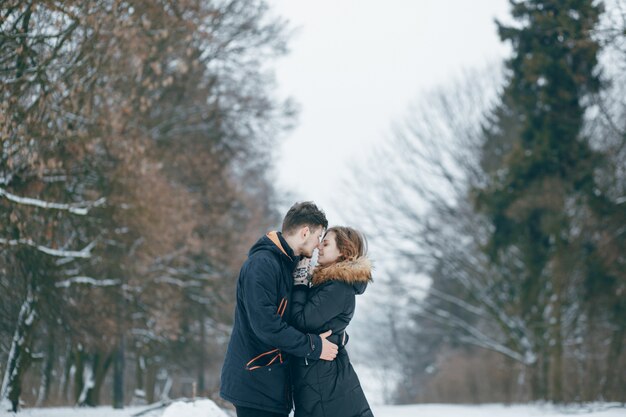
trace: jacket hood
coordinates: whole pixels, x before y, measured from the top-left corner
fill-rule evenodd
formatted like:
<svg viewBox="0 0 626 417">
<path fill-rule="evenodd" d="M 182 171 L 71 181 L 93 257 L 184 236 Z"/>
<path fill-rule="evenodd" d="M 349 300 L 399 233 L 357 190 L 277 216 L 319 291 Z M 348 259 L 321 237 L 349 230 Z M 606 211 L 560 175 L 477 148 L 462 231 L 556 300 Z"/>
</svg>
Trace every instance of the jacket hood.
<svg viewBox="0 0 626 417">
<path fill-rule="evenodd" d="M 282 236 L 281 232 L 272 231 L 259 239 L 250 249 L 248 256 L 251 256 L 256 253 L 263 250 L 268 250 L 279 255 L 279 257 L 285 261 L 292 262 L 296 262 L 299 258 L 294 255 L 293 251 L 289 246 Z"/>
<path fill-rule="evenodd" d="M 371 261 L 364 256 L 355 260 L 348 260 L 335 263 L 325 267 L 319 266 L 315 268 L 312 281 L 313 286 L 319 285 L 330 280 L 342 281 L 353 286 L 357 294 L 362 294 L 365 290 L 368 283 L 372 281 L 371 273 L 372 269 Z"/>
</svg>

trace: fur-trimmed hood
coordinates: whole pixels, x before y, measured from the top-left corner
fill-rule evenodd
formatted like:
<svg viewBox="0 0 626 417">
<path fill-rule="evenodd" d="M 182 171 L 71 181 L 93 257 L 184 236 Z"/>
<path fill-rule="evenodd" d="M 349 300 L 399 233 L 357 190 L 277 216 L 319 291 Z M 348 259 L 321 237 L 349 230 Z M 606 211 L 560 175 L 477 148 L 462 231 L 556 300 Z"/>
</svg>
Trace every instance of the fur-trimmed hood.
<svg viewBox="0 0 626 417">
<path fill-rule="evenodd" d="M 312 285 L 316 286 L 328 281 L 334 280 L 344 282 L 353 286 L 357 294 L 363 294 L 368 283 L 372 281 L 372 265 L 370 260 L 364 256 L 355 260 L 348 260 L 335 263 L 326 267 L 319 266 L 313 271 Z"/>
</svg>

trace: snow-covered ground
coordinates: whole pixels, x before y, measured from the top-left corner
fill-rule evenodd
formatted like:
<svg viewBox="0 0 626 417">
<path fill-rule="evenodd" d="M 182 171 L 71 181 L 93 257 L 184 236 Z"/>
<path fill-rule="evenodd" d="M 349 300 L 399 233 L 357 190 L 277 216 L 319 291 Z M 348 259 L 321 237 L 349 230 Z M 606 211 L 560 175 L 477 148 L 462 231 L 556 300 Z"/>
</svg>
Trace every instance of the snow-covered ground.
<svg viewBox="0 0 626 417">
<path fill-rule="evenodd" d="M 375 417 L 499 417 L 566 416 L 577 415 L 593 417 L 626 417 L 626 408 L 624 404 L 612 403 L 594 403 L 581 406 L 558 407 L 551 405 L 519 405 L 507 406 L 499 404 L 479 405 L 458 405 L 436 404 L 397 406 L 372 406 Z M 26 409 L 16 414 L 0 411 L 0 417 L 159 417 L 227 417 L 235 415 L 220 409 L 210 400 L 202 400 L 190 402 L 177 401 L 166 407 L 151 406 L 137 407 L 130 407 L 123 410 L 115 410 L 109 407 L 101 407 L 93 409 L 83 408 L 48 408 Z"/>
<path fill-rule="evenodd" d="M 374 406 L 373 410 L 375 417 L 517 417 L 550 416 L 579 415 L 598 417 L 626 417 L 626 408 L 621 404 L 594 404 L 583 407 L 568 407 L 558 408 L 551 405 L 540 406 L 536 405 L 519 405 L 507 406 L 499 404 L 479 405 L 481 406 L 467 405 L 427 404 L 425 405 L 391 406 Z"/>
</svg>

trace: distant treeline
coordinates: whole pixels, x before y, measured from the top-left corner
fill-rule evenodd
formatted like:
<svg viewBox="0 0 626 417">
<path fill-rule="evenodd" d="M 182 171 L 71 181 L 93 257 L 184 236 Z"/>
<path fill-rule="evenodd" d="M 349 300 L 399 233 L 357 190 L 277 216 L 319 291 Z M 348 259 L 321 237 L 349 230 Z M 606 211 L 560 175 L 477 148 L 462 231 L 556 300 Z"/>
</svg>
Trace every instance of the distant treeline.
<svg viewBox="0 0 626 417">
<path fill-rule="evenodd" d="M 374 245 L 390 249 L 385 266 L 391 276 L 378 279 L 393 287 L 394 301 L 389 307 L 391 347 L 384 336 L 386 356 L 376 359 L 402 376 L 394 395 L 399 402 L 513 402 L 542 400 L 558 402 L 626 401 L 626 42 L 626 3 L 622 0 L 602 2 L 586 0 L 511 1 L 511 23 L 496 23 L 500 38 L 511 45 L 512 53 L 503 70 L 468 73 L 461 81 L 426 96 L 396 128 L 394 138 L 377 154 L 376 163 L 358 171 L 359 180 L 368 184 L 358 196 L 360 210 L 354 217 L 364 219 Z M 397 307 L 405 294 L 409 311 Z M 430 277 L 431 285 L 421 285 L 418 277 Z"/>
<path fill-rule="evenodd" d="M 0 348 L 1 406 L 70 404 L 89 405 L 152 402 L 162 397 L 214 393 L 232 318 L 235 277 L 252 239 L 277 223 L 274 191 L 268 176 L 277 135 L 292 122 L 293 109 L 273 96 L 273 75 L 265 70 L 268 61 L 285 52 L 284 23 L 270 16 L 263 0 L 170 0 L 143 2 L 112 0 L 8 1 L 0 5 Z"/>
</svg>

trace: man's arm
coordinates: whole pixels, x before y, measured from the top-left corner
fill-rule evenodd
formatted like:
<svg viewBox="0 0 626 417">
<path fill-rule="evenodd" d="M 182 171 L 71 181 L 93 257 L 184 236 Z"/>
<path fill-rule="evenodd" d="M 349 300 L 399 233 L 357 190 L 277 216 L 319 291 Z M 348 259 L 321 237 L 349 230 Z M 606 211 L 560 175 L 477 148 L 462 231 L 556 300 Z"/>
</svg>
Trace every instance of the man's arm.
<svg viewBox="0 0 626 417">
<path fill-rule="evenodd" d="M 246 312 L 253 331 L 258 338 L 265 343 L 287 353 L 297 356 L 312 359 L 320 359 L 332 360 L 336 356 L 337 346 L 327 341 L 319 335 L 311 334 L 305 334 L 288 325 L 279 314 L 276 302 L 278 298 L 276 281 L 280 279 L 280 267 L 267 258 L 251 259 L 247 270 L 241 282 Z"/>
</svg>

